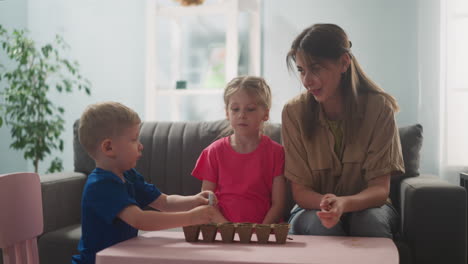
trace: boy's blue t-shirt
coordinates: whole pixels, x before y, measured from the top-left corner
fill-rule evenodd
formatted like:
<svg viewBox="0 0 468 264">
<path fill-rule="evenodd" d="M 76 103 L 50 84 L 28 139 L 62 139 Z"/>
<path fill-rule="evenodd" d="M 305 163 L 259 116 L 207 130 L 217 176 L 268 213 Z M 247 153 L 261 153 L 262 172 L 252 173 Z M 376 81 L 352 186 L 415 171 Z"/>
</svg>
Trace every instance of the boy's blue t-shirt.
<svg viewBox="0 0 468 264">
<path fill-rule="evenodd" d="M 116 216 L 129 205 L 136 205 L 142 208 L 152 202 L 162 194 L 154 185 L 146 183 L 143 177 L 134 169 L 124 172 L 125 184 L 115 173 L 97 168 L 89 175 L 85 185 L 82 198 L 82 236 L 80 240 L 78 248 L 81 254 L 72 256 L 72 263 L 77 264 L 94 264 L 96 253 L 101 250 L 120 242 L 124 241 L 137 236 L 138 230 L 132 227 Z"/>
</svg>

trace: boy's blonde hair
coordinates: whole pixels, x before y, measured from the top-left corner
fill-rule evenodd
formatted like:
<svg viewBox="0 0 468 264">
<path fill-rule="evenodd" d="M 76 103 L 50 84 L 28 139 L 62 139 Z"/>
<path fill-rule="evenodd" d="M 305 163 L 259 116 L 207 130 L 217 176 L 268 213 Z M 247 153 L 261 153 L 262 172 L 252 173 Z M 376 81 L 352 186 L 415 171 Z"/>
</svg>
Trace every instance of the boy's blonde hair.
<svg viewBox="0 0 468 264">
<path fill-rule="evenodd" d="M 270 110 L 272 102 L 271 90 L 267 83 L 262 77 L 252 76 L 240 76 L 231 80 L 227 85 L 224 92 L 224 97 L 225 107 L 227 110 L 228 106 L 230 97 L 235 93 L 240 90 L 246 91 L 249 95 L 254 96 L 258 99 L 258 104 L 262 105 L 268 110 Z"/>
<path fill-rule="evenodd" d="M 94 158 L 99 145 L 104 139 L 119 135 L 123 130 L 133 125 L 141 123 L 141 121 L 137 113 L 128 107 L 120 103 L 114 102 L 103 102 L 94 104 L 88 106 L 83 113 L 80 119 L 79 134 L 79 140 L 81 144 L 90 156 Z"/>
</svg>

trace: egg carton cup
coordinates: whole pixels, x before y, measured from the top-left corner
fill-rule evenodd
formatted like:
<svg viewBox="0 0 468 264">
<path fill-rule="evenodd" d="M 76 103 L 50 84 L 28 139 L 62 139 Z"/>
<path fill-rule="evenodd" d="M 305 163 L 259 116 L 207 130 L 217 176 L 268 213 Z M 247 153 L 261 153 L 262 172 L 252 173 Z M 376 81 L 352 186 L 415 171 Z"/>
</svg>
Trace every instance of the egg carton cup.
<svg viewBox="0 0 468 264">
<path fill-rule="evenodd" d="M 231 243 L 236 242 L 235 235 L 237 233 L 239 238 L 238 242 L 245 244 L 251 243 L 254 232 L 257 238 L 256 243 L 261 244 L 275 243 L 278 244 L 285 244 L 287 240 L 287 236 L 289 232 L 290 226 L 288 223 L 272 224 L 239 223 L 238 223 L 226 222 L 227 223 L 213 224 L 215 223 L 183 227 L 186 242 L 199 242 L 212 243 L 216 241 L 216 236 L 219 231 L 222 243 Z M 199 238 L 201 232 L 203 238 Z"/>
</svg>

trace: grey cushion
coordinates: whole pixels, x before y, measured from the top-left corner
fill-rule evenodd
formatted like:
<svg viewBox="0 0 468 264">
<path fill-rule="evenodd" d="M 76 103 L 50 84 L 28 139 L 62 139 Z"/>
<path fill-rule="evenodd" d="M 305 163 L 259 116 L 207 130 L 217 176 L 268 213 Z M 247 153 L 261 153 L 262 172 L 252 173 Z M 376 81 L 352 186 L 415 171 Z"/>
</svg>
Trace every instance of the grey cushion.
<svg viewBox="0 0 468 264">
<path fill-rule="evenodd" d="M 140 140 L 144 147 L 141 158 L 138 162 L 136 169 L 144 176 L 146 181 L 155 184 L 163 193 L 170 194 L 192 195 L 198 193 L 201 189 L 201 181 L 190 175 L 199 156 L 203 149 L 217 139 L 225 135 L 229 125 L 226 120 L 218 120 L 220 121 L 196 122 L 142 122 L 140 130 Z M 74 152 L 75 170 L 83 173 L 88 174 L 94 169 L 95 163 L 88 155 L 80 144 L 78 135 L 79 119 L 74 123 Z M 267 123 L 263 132 L 276 142 L 281 143 L 281 129 L 280 124 L 274 123 Z M 288 192 L 288 207 L 285 211 L 285 220 L 289 216 L 289 212 L 294 204 L 292 197 Z"/>
<path fill-rule="evenodd" d="M 405 174 L 401 176 L 404 178 L 419 176 L 420 152 L 422 146 L 423 138 L 423 127 L 419 124 L 408 126 L 399 128 L 400 137 L 405 167 Z"/>
<path fill-rule="evenodd" d="M 91 171 L 95 168 L 95 162 L 90 157 L 79 142 L 79 136 L 78 132 L 79 126 L 79 119 L 75 121 L 74 126 L 74 131 L 73 135 L 74 135 L 73 141 L 74 157 L 74 167 L 75 167 L 74 171 L 79 172 L 81 172 L 87 175 L 89 175 Z"/>
<path fill-rule="evenodd" d="M 201 190 L 201 182 L 190 175 L 195 165 L 197 159 L 202 150 L 215 140 L 219 134 L 228 124 L 223 121 L 217 121 L 215 122 L 143 122 L 141 127 L 140 136 L 140 140 L 144 147 L 141 158 L 138 162 L 136 169 L 144 176 L 147 181 L 153 183 L 162 191 L 167 194 L 174 194 L 191 195 L 197 193 Z"/>
<path fill-rule="evenodd" d="M 405 173 L 402 175 L 396 177 L 392 177 L 391 183 L 390 198 L 393 204 L 398 211 L 400 211 L 400 184 L 402 180 L 407 178 L 419 176 L 420 155 L 420 151 L 422 146 L 423 140 L 423 134 L 422 136 L 423 129 L 422 125 L 418 124 L 414 124 L 416 125 L 407 126 L 399 128 L 399 132 L 405 168 Z"/>
<path fill-rule="evenodd" d="M 78 253 L 77 247 L 79 240 L 81 236 L 81 224 L 77 224 L 61 228 L 51 232 L 46 233 L 39 238 L 38 242 L 38 246 L 40 254 L 40 263 L 71 263 L 71 256 Z"/>
<path fill-rule="evenodd" d="M 190 175 L 201 151 L 220 136 L 228 126 L 228 122 L 224 120 L 219 121 L 197 122 L 142 122 L 140 134 L 140 140 L 144 147 L 142 159 L 137 163 L 137 169 L 145 178 L 149 182 L 155 184 L 163 193 L 172 194 L 191 195 L 200 191 L 201 182 Z M 399 130 L 406 173 L 398 177 L 392 177 L 390 197 L 398 209 L 399 199 L 399 186 L 402 179 L 419 175 L 420 150 L 422 145 L 422 126 L 417 124 L 411 126 L 401 127 Z M 74 123 L 74 151 L 75 171 L 82 172 L 88 175 L 94 168 L 94 162 L 83 149 L 78 139 L 79 119 Z M 265 129 L 265 134 L 281 144 L 281 131 L 280 124 L 268 124 Z M 293 204 L 291 194 L 288 192 L 288 201 L 284 216 L 287 217 L 290 208 Z"/>
</svg>

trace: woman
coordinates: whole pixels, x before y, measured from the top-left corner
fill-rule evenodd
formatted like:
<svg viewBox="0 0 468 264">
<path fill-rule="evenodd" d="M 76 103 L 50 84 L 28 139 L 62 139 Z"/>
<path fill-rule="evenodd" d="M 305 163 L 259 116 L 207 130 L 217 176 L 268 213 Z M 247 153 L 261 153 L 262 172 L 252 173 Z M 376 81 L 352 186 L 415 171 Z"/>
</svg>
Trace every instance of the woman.
<svg viewBox="0 0 468 264">
<path fill-rule="evenodd" d="M 290 219 L 292 234 L 320 235 L 392 237 L 398 221 L 398 217 L 389 200 L 390 177 L 404 172 L 399 135 L 394 116 L 399 107 L 394 98 L 385 92 L 365 75 L 351 51 L 351 43 L 343 29 L 334 24 L 316 24 L 302 31 L 293 42 L 287 57 L 289 69 L 297 67 L 302 83 L 307 91 L 292 99 L 285 105 L 282 115 L 282 126 L 283 144 L 285 148 L 285 177 L 290 180 L 294 199 L 297 204 Z"/>
</svg>

